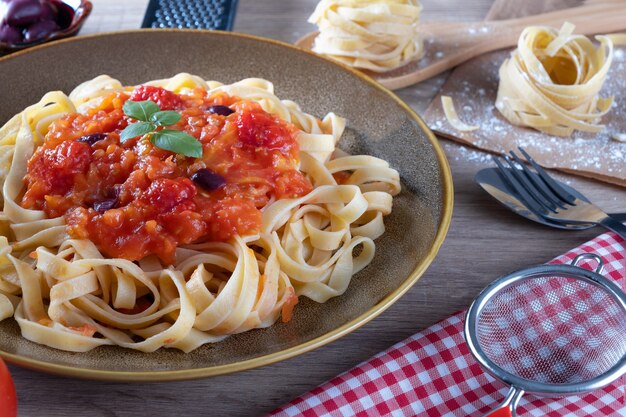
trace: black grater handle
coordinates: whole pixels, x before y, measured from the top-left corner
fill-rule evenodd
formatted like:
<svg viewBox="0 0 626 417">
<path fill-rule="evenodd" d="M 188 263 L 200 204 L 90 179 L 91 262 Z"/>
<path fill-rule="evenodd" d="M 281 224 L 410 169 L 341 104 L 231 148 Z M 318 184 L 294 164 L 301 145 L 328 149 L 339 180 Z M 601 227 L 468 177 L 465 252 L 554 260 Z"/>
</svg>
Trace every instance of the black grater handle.
<svg viewBox="0 0 626 417">
<path fill-rule="evenodd" d="M 189 28 L 231 31 L 233 28 L 237 5 L 237 0 L 150 0 L 148 4 L 141 28 Z"/>
</svg>

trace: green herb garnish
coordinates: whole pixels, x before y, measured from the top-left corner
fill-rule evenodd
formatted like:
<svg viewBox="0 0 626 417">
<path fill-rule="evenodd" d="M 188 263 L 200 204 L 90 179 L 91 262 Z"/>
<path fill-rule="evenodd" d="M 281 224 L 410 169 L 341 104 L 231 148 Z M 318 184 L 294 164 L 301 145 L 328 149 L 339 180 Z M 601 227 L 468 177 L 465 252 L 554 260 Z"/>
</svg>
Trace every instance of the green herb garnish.
<svg viewBox="0 0 626 417">
<path fill-rule="evenodd" d="M 123 104 L 123 110 L 126 115 L 134 119 L 146 122 L 148 122 L 153 114 L 160 111 L 158 104 L 154 102 L 149 100 L 137 102 L 128 100 Z"/>
<path fill-rule="evenodd" d="M 151 142 L 156 146 L 163 149 L 178 153 L 181 153 L 187 156 L 198 158 L 202 156 L 202 148 L 200 142 L 193 137 L 181 131 L 175 130 L 167 129 L 154 133 L 151 138 Z"/>
<path fill-rule="evenodd" d="M 130 124 L 120 133 L 120 140 L 122 143 L 127 140 L 153 132 L 157 128 L 154 124 L 146 122 L 140 122 L 136 123 Z"/>
<path fill-rule="evenodd" d="M 182 131 L 170 129 L 165 129 L 160 131 L 156 131 L 157 127 L 162 126 L 169 126 L 176 123 L 181 119 L 181 115 L 175 111 L 161 111 L 157 103 L 149 100 L 137 102 L 128 100 L 124 103 L 123 108 L 124 114 L 133 119 L 139 122 L 130 124 L 121 132 L 120 137 L 121 142 L 140 136 L 151 134 L 150 139 L 151 143 L 160 148 L 190 157 L 194 157 L 198 158 L 202 156 L 202 144 L 195 138 Z"/>
</svg>

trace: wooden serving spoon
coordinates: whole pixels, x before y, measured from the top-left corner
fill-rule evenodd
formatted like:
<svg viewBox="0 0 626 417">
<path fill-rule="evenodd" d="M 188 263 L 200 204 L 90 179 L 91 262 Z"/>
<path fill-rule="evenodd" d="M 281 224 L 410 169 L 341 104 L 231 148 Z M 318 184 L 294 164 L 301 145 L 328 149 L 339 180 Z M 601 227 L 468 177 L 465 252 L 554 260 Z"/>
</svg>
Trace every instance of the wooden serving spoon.
<svg viewBox="0 0 626 417">
<path fill-rule="evenodd" d="M 588 35 L 601 33 L 605 34 L 626 29 L 626 0 L 603 0 L 603 3 L 594 3 L 573 8 L 507 20 L 462 23 L 448 22 L 424 22 L 419 24 L 420 32 L 423 37 L 425 53 L 421 59 L 409 63 L 399 68 L 383 73 L 378 73 L 362 70 L 388 88 L 399 89 L 425 80 L 482 54 L 516 45 L 520 34 L 525 27 L 540 25 L 559 28 L 564 22 L 571 22 L 576 26 L 575 33 Z M 296 41 L 296 45 L 305 49 L 311 49 L 318 32 L 313 32 Z"/>
</svg>

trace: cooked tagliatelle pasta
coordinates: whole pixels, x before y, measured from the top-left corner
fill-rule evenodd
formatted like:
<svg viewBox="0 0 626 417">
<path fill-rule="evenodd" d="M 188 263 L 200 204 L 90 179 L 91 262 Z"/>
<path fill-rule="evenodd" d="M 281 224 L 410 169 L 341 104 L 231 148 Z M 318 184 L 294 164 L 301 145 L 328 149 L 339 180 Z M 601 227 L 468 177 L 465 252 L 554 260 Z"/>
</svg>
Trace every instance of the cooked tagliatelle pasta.
<svg viewBox="0 0 626 417">
<path fill-rule="evenodd" d="M 456 129 L 462 132 L 477 130 L 480 126 L 473 125 L 469 125 L 460 120 L 455 108 L 452 98 L 449 96 L 442 95 L 441 100 L 444 113 L 449 123 Z"/>
<path fill-rule="evenodd" d="M 526 126 L 557 136 L 569 136 L 576 130 L 588 132 L 600 132 L 604 126 L 599 123 L 601 117 L 609 111 L 613 102 L 613 97 L 601 98 L 599 94 L 610 68 L 613 57 L 614 43 L 623 43 L 624 35 L 597 36 L 600 46 L 596 48 L 590 39 L 582 35 L 573 35 L 574 26 L 566 22 L 560 30 L 547 27 L 528 27 L 522 33 L 518 42 L 518 46 L 509 59 L 505 60 L 499 71 L 500 79 L 496 103 L 496 107 L 505 118 L 515 125 Z"/>
<path fill-rule="evenodd" d="M 353 67 L 379 72 L 385 72 L 399 67 L 413 60 L 419 59 L 423 54 L 423 42 L 417 30 L 421 8 L 419 0 L 321 0 L 308 21 L 318 25 L 319 33 L 314 42 L 313 51 L 326 55 Z"/>
<path fill-rule="evenodd" d="M 69 96 L 57 91 L 47 93 L 40 101 L 13 117 L 0 131 L 0 179 L 3 210 L 0 215 L 0 320 L 15 317 L 25 338 L 58 349 L 79 352 L 108 344 L 150 352 L 165 346 L 187 352 L 239 332 L 270 326 L 280 318 L 287 322 L 300 295 L 321 303 L 345 292 L 353 275 L 369 264 L 375 254 L 374 240 L 384 232 L 383 216 L 391 213 L 392 197 L 400 191 L 399 174 L 383 160 L 367 155 L 348 155 L 336 149 L 346 121 L 331 112 L 320 120 L 302 111 L 295 102 L 277 98 L 269 81 L 251 78 L 227 86 L 184 73 L 130 88 L 104 74 L 75 88 Z M 166 149 L 181 149 L 181 132 L 187 133 L 186 144 L 201 144 L 201 157 L 192 157 Z M 153 109 L 142 115 L 129 112 L 129 103 Z"/>
</svg>

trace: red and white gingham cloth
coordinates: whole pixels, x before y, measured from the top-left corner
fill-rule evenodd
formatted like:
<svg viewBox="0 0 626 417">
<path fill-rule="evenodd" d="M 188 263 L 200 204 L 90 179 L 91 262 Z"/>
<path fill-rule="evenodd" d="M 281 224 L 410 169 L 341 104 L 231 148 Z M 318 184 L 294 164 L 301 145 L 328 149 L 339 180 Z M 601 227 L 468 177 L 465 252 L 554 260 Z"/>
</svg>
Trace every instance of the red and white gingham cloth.
<svg viewBox="0 0 626 417">
<path fill-rule="evenodd" d="M 509 387 L 485 373 L 468 350 L 463 334 L 465 312 L 460 312 L 448 318 L 378 354 L 369 360 L 321 385 L 272 412 L 269 416 L 437 416 L 480 416 L 497 406 L 504 399 Z M 626 375 L 611 385 L 585 395 L 560 398 L 542 398 L 526 395 L 521 399 L 517 411 L 520 416 L 572 417 L 577 416 L 626 416 L 625 386 Z M 605 264 L 604 275 L 616 281 L 622 289 L 626 289 L 626 245 L 623 239 L 611 233 L 606 233 L 556 258 L 550 263 L 569 263 L 578 255 L 585 252 L 594 253 L 602 257 Z"/>
</svg>

